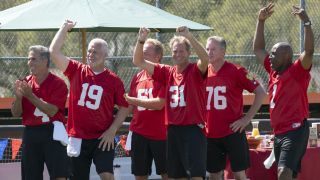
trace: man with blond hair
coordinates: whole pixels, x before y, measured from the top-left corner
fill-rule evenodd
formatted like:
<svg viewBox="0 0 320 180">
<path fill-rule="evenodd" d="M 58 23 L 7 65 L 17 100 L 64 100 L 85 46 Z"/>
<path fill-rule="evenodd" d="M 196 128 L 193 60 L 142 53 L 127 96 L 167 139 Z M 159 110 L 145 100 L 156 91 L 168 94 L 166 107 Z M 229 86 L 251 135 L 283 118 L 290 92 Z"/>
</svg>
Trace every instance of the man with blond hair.
<svg viewBox="0 0 320 180">
<path fill-rule="evenodd" d="M 133 62 L 135 65 L 147 71 L 155 81 L 166 87 L 166 103 L 165 107 L 168 124 L 168 156 L 168 177 L 176 179 L 203 179 L 206 174 L 206 139 L 203 131 L 205 116 L 205 97 L 204 88 L 208 63 L 208 56 L 205 50 L 200 44 L 192 35 L 187 27 L 183 26 L 176 29 L 179 35 L 171 39 L 170 44 L 172 54 L 172 58 L 174 66 L 169 66 L 152 62 L 144 59 L 141 49 L 147 37 L 149 31 L 146 27 L 140 29 L 134 53 Z M 191 54 L 191 45 L 200 59 L 196 63 L 190 63 L 189 58 Z"/>
<path fill-rule="evenodd" d="M 167 130 L 165 119 L 165 113 L 164 109 L 165 101 L 165 87 L 153 79 L 151 75 L 146 70 L 142 70 L 132 78 L 129 95 L 125 97 L 130 105 L 129 108 L 133 110 L 133 117 L 130 123 L 130 130 L 132 134 L 131 150 L 130 153 L 132 161 L 132 172 L 135 176 L 137 180 L 147 180 L 149 175 L 151 174 L 152 161 L 154 160 L 157 174 L 162 176 L 163 180 L 168 179 L 167 174 L 166 148 Z M 160 63 L 163 56 L 163 46 L 161 42 L 155 39 L 148 39 L 145 41 L 136 42 L 144 46 L 138 46 L 137 53 L 143 53 L 142 58 L 154 63 Z"/>
</svg>

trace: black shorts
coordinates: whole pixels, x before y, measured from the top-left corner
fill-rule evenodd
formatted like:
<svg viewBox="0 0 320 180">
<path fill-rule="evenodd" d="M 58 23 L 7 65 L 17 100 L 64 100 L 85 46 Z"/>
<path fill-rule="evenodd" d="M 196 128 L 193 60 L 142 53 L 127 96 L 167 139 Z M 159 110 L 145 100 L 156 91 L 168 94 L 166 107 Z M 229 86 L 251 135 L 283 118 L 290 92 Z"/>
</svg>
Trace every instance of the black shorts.
<svg viewBox="0 0 320 180">
<path fill-rule="evenodd" d="M 180 126 L 170 125 L 168 128 L 168 143 L 167 150 L 168 156 L 168 174 L 169 178 L 182 178 L 201 177 L 205 177 L 206 173 L 206 138 L 200 127 L 196 125 Z"/>
<path fill-rule="evenodd" d="M 207 138 L 207 171 L 211 173 L 216 173 L 221 171 L 225 169 L 226 163 L 226 158 L 230 159 L 231 168 L 233 172 L 237 172 L 248 169 L 250 166 L 249 149 L 246 137 L 245 132 L 239 133 L 238 132 L 221 138 Z"/>
<path fill-rule="evenodd" d="M 132 163 L 131 167 L 132 169 L 132 173 L 136 176 L 144 176 L 151 175 L 152 171 L 152 163 L 153 159 L 155 161 L 156 169 L 156 173 L 159 175 L 167 173 L 166 158 L 166 140 L 152 140 L 144 137 L 138 134 L 133 132 L 132 135 L 132 141 L 130 155 L 131 155 Z"/>
<path fill-rule="evenodd" d="M 61 177 L 69 177 L 71 174 L 70 164 L 70 160 L 67 155 L 66 146 L 63 146 L 60 141 L 53 140 L 53 124 L 45 124 L 47 125 L 33 126 L 28 126 L 24 128 L 23 138 L 22 145 L 22 155 L 21 170 L 22 180 L 42 180 L 43 178 L 44 163 L 46 164 L 50 178 L 53 179 Z"/>
<path fill-rule="evenodd" d="M 274 141 L 274 148 L 275 158 L 278 165 L 278 167 L 285 167 L 290 168 L 293 172 L 293 178 L 296 178 L 299 171 L 300 171 L 301 167 L 301 161 L 306 151 L 309 135 L 309 123 L 306 119 L 301 126 L 296 130 L 287 132 L 287 133 L 279 135 L 276 135 Z"/>
<path fill-rule="evenodd" d="M 102 151 L 101 148 L 98 148 L 100 141 L 99 139 L 91 139 L 89 140 L 83 139 L 81 145 L 81 151 L 79 156 L 77 157 L 73 157 L 71 158 L 72 162 L 72 171 L 73 175 L 70 180 L 89 180 L 90 173 L 90 169 L 92 162 L 92 160 L 96 167 L 96 172 L 99 174 L 106 172 L 114 174 L 113 173 L 114 148 L 109 151 L 105 150 L 106 151 Z"/>
</svg>

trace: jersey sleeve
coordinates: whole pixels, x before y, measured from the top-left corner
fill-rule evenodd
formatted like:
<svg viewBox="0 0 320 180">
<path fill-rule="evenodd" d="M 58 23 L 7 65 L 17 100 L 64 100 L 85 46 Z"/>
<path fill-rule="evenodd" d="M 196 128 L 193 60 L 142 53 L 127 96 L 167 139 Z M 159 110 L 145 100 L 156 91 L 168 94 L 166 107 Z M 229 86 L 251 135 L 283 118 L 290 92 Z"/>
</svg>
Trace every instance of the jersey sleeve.
<svg viewBox="0 0 320 180">
<path fill-rule="evenodd" d="M 65 70 L 64 75 L 68 77 L 69 80 L 71 80 L 73 76 L 77 71 L 78 70 L 81 68 L 82 64 L 79 62 L 75 60 L 70 59 L 67 69 Z"/>
<path fill-rule="evenodd" d="M 120 78 L 117 78 L 116 81 L 116 87 L 115 94 L 114 98 L 115 102 L 116 105 L 124 107 L 128 107 L 128 104 L 124 97 L 124 95 L 125 91 L 124 86 Z"/>
<path fill-rule="evenodd" d="M 193 71 L 196 77 L 198 78 L 200 82 L 202 82 L 206 81 L 208 74 L 208 67 L 206 72 L 207 73 L 203 74 L 202 73 L 198 67 L 196 63 L 193 63 Z"/>
<path fill-rule="evenodd" d="M 242 89 L 244 89 L 252 93 L 259 85 L 259 83 L 256 79 L 254 74 L 247 71 L 245 68 L 241 67 L 238 70 L 237 77 L 239 78 L 238 83 Z"/>
<path fill-rule="evenodd" d="M 269 56 L 269 54 L 267 54 L 264 60 L 264 67 L 266 71 L 270 74 L 271 72 L 271 64 Z"/>
<path fill-rule="evenodd" d="M 48 103 L 49 103 L 58 107 L 58 112 L 50 119 L 64 121 L 64 118 L 60 116 L 64 115 L 66 102 L 68 93 L 68 90 L 66 85 L 62 79 L 56 79 L 55 82 L 54 90 L 52 92 L 48 101 Z M 61 112 L 61 114 L 60 114 L 59 116 L 59 112 Z"/>
<path fill-rule="evenodd" d="M 157 81 L 163 85 L 165 85 L 168 80 L 169 75 L 170 71 L 170 66 L 165 65 L 161 64 L 156 64 L 154 68 L 154 72 L 152 78 Z"/>
<path fill-rule="evenodd" d="M 302 81 L 308 78 L 309 76 L 310 78 L 310 74 L 311 66 L 309 69 L 305 69 L 302 67 L 301 60 L 300 59 L 296 60 L 293 64 L 293 68 L 291 70 L 291 75 L 295 77 L 293 78 L 299 81 Z"/>
<path fill-rule="evenodd" d="M 158 97 L 162 99 L 165 99 L 166 97 L 166 86 L 161 86 L 159 90 Z"/>
<path fill-rule="evenodd" d="M 130 87 L 128 95 L 132 97 L 137 97 L 136 90 L 136 85 L 137 75 L 135 75 L 132 79 L 130 85 Z"/>
</svg>

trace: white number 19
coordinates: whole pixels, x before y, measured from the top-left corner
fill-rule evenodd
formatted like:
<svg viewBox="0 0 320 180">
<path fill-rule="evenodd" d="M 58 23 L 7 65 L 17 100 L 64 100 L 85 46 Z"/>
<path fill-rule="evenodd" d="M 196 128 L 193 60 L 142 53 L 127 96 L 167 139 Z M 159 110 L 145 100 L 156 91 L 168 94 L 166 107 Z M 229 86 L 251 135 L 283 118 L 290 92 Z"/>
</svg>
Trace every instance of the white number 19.
<svg viewBox="0 0 320 180">
<path fill-rule="evenodd" d="M 83 85 L 82 83 L 82 90 L 79 101 L 78 100 L 78 105 L 83 106 L 85 106 L 89 108 L 94 110 L 98 109 L 101 101 L 101 99 L 103 92 L 103 88 L 99 86 L 95 85 L 88 86 L 90 85 L 88 83 L 84 83 Z M 90 99 L 94 100 L 94 102 L 93 104 L 90 100 L 85 101 L 86 94 Z M 88 87 L 89 89 L 88 93 L 87 93 Z"/>
</svg>

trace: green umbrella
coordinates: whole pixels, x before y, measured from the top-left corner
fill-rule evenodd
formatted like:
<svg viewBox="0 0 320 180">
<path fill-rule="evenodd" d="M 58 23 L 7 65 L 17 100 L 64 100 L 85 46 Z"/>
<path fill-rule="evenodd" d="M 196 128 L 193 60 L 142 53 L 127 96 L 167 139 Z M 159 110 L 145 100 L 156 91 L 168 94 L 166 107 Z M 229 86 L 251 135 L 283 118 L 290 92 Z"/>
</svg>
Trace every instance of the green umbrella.
<svg viewBox="0 0 320 180">
<path fill-rule="evenodd" d="M 82 31 L 82 39 L 83 57 L 85 57 L 86 32 L 138 32 L 138 29 L 142 26 L 150 28 L 154 32 L 174 32 L 176 27 L 184 25 L 190 28 L 190 30 L 211 30 L 212 28 L 171 14 L 158 8 L 136 0 L 34 0 L 29 2 L 0 12 L 0 31 L 56 31 L 66 19 L 69 19 L 78 22 L 73 30 L 74 31 Z"/>
</svg>

